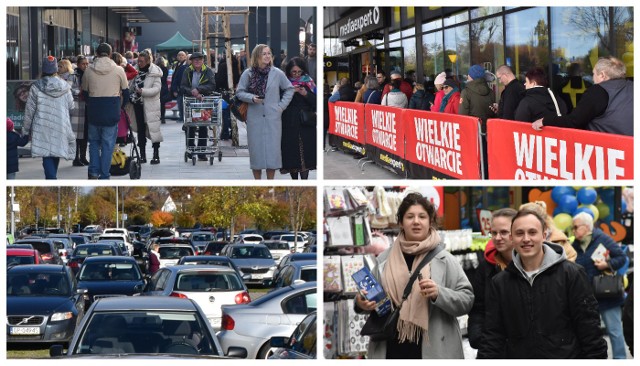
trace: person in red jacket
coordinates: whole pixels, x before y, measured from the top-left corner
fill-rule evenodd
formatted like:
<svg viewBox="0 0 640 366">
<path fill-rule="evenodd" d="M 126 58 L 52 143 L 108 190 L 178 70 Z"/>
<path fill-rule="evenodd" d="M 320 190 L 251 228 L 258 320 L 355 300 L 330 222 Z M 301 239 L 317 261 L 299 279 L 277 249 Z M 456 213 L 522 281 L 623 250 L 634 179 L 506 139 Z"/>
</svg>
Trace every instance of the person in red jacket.
<svg viewBox="0 0 640 366">
<path fill-rule="evenodd" d="M 149 254 L 149 274 L 152 275 L 159 270 L 160 266 L 160 263 L 159 258 L 160 258 L 158 250 L 159 248 L 159 244 L 155 243 L 150 247 L 152 248 Z"/>
<path fill-rule="evenodd" d="M 392 71 L 390 74 L 390 79 L 393 83 L 393 80 L 397 79 L 401 80 L 399 89 L 407 96 L 407 101 L 410 100 L 413 93 L 413 88 L 411 84 L 406 81 L 402 79 L 402 75 L 397 71 Z M 384 87 L 382 94 L 382 98 L 394 88 L 391 82 Z"/>
<path fill-rule="evenodd" d="M 445 95 L 442 100 L 439 112 L 447 113 L 458 114 L 459 107 L 460 103 L 460 92 L 456 84 L 453 80 L 449 79 L 444 82 L 443 88 Z"/>
</svg>

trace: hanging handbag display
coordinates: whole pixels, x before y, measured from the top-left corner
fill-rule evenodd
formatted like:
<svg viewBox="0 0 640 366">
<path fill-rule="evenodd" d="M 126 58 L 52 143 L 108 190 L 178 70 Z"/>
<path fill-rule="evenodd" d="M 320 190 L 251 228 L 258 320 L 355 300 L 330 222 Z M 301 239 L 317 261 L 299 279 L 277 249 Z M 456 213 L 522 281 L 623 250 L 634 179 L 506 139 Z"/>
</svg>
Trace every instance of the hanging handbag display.
<svg viewBox="0 0 640 366">
<path fill-rule="evenodd" d="M 621 298 L 624 293 L 623 277 L 614 273 L 614 274 L 603 273 L 593 277 L 593 284 L 594 294 L 596 299 L 600 299 Z"/>
<path fill-rule="evenodd" d="M 442 242 L 428 254 L 419 264 L 412 274 L 404 290 L 401 302 L 395 309 L 384 316 L 379 316 L 375 311 L 371 312 L 360 333 L 362 336 L 369 336 L 371 341 L 384 341 L 392 339 L 397 339 L 398 335 L 397 325 L 399 318 L 400 311 L 404 302 L 410 294 L 413 283 L 416 279 L 422 268 L 442 250 L 444 249 Z"/>
</svg>

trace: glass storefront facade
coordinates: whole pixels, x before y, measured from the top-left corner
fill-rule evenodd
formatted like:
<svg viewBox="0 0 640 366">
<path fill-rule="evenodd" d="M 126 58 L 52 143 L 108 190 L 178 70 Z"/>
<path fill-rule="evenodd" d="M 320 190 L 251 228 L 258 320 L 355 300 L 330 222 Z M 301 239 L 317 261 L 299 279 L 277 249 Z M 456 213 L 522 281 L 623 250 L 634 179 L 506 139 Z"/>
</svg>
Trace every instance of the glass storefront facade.
<svg viewBox="0 0 640 366">
<path fill-rule="evenodd" d="M 633 7 L 492 7 L 458 8 L 387 7 L 379 9 L 388 19 L 386 26 L 376 31 L 383 34 L 383 40 L 368 39 L 367 34 L 356 37 L 359 41 L 359 48 L 370 46 L 379 49 L 393 49 L 401 47 L 404 55 L 404 72 L 415 71 L 417 81 L 430 81 L 439 73 L 446 70 L 464 80 L 469 67 L 474 64 L 480 64 L 493 73 L 502 64 L 510 65 L 520 80 L 524 80 L 524 74 L 533 66 L 543 67 L 554 78 L 550 78 L 552 87 L 558 87 L 558 79 L 580 74 L 587 85 L 591 80 L 592 67 L 599 57 L 612 55 L 627 63 L 627 76 L 633 78 Z M 338 56 L 348 54 L 355 50 L 356 46 L 345 46 L 339 35 L 338 24 L 340 20 L 348 17 L 353 8 L 325 8 L 324 45 L 325 56 Z M 388 66 L 381 65 L 382 69 L 389 70 Z"/>
</svg>

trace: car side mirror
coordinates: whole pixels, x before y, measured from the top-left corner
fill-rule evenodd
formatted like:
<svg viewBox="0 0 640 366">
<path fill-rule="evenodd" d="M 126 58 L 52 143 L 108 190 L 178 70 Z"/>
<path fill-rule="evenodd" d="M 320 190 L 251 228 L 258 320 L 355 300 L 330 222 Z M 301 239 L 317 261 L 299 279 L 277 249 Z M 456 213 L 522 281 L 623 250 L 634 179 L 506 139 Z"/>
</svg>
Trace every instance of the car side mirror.
<svg viewBox="0 0 640 366">
<path fill-rule="evenodd" d="M 50 357 L 55 358 L 64 356 L 63 355 L 63 349 L 64 351 L 63 345 L 55 344 L 57 345 L 52 345 L 49 350 L 49 353 Z"/>
<path fill-rule="evenodd" d="M 246 348 L 242 347 L 236 347 L 233 346 L 229 347 L 226 355 L 227 357 L 238 358 L 247 358 L 248 354 Z"/>
<path fill-rule="evenodd" d="M 274 348 L 283 348 L 287 347 L 288 339 L 287 337 L 271 337 L 270 342 L 271 347 Z"/>
</svg>

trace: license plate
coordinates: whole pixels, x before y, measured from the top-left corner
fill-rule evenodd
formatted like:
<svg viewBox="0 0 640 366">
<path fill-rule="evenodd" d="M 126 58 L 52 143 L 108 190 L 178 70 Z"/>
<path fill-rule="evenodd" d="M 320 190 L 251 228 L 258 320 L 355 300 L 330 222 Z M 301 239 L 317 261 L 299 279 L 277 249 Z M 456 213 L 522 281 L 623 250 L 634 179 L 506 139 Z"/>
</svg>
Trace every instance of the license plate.
<svg viewBox="0 0 640 366">
<path fill-rule="evenodd" d="M 11 327 L 10 330 L 10 334 L 13 335 L 39 335 L 40 333 L 40 327 Z"/>
<path fill-rule="evenodd" d="M 262 279 L 264 278 L 264 274 L 252 274 L 251 277 L 253 279 Z"/>
<path fill-rule="evenodd" d="M 219 317 L 210 317 L 212 318 L 208 318 L 208 320 L 211 326 L 215 327 L 219 327 L 221 324 L 221 318 Z"/>
</svg>

